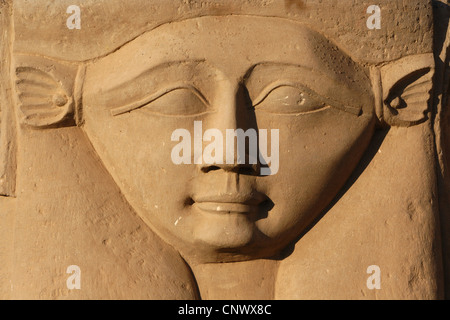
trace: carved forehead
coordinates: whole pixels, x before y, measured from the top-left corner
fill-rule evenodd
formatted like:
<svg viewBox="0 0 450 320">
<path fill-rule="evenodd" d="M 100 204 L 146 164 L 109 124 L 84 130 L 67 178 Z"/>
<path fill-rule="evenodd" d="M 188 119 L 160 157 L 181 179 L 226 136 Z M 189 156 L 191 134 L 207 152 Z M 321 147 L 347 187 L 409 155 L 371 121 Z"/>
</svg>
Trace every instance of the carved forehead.
<svg viewBox="0 0 450 320">
<path fill-rule="evenodd" d="M 14 0 L 15 51 L 34 53 L 67 60 L 82 61 L 106 55 L 145 32 L 156 28 L 164 23 L 202 16 L 246 15 L 285 18 L 301 22 L 310 26 L 338 44 L 347 52 L 352 52 L 352 57 L 359 61 L 374 63 L 396 59 L 407 55 L 431 52 L 433 18 L 431 4 L 431 0 L 380 0 L 376 2 L 381 8 L 382 19 L 381 30 L 368 30 L 366 23 L 368 18 L 367 9 L 371 3 L 351 0 L 328 1 L 316 0 L 279 0 L 273 1 L 245 0 L 130 0 L 85 0 L 80 2 L 82 25 L 81 30 L 69 30 L 66 26 L 66 20 L 71 15 L 66 13 L 67 8 L 74 3 L 70 0 L 53 1 L 49 0 L 34 1 Z"/>
<path fill-rule="evenodd" d="M 115 52 L 94 62 L 89 68 L 88 74 L 95 78 L 97 74 L 99 79 L 93 81 L 93 86 L 102 86 L 102 78 L 106 74 L 110 75 L 108 82 L 113 88 L 118 83 L 133 79 L 142 73 L 161 65 L 182 61 L 205 61 L 212 67 L 223 73 L 229 79 L 243 78 L 250 68 L 262 63 L 272 63 L 298 65 L 310 68 L 332 77 L 349 77 L 360 82 L 365 80 L 365 73 L 361 68 L 329 41 L 320 34 L 292 21 L 278 18 L 272 18 L 233 16 L 226 17 L 204 17 L 166 24 L 131 41 Z M 284 38 L 279 36 L 285 31 Z M 213 28 L 219 24 L 222 28 Z M 335 79 L 345 82 L 347 79 Z"/>
</svg>

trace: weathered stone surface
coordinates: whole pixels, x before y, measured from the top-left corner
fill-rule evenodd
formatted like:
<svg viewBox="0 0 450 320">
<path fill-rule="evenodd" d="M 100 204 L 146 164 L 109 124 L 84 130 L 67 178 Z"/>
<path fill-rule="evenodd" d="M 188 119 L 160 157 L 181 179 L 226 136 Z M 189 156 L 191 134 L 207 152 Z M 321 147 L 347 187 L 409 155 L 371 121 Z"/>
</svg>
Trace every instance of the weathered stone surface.
<svg viewBox="0 0 450 320">
<path fill-rule="evenodd" d="M 72 1 L 0 1 L 0 199 L 0 299 L 443 299 L 450 295 L 450 179 L 448 175 L 449 132 L 448 3 L 428 0 L 381 0 L 374 4 L 365 1 L 277 0 L 169 0 L 83 0 L 75 10 Z M 380 7 L 381 28 L 369 29 L 370 5 Z M 81 272 L 81 288 L 70 287 L 68 266 L 77 266 Z M 226 146 L 241 129 L 250 136 L 231 147 Z M 379 277 L 371 272 L 373 265 L 381 272 Z M 380 284 L 379 288 L 370 287 L 371 279 Z"/>
</svg>

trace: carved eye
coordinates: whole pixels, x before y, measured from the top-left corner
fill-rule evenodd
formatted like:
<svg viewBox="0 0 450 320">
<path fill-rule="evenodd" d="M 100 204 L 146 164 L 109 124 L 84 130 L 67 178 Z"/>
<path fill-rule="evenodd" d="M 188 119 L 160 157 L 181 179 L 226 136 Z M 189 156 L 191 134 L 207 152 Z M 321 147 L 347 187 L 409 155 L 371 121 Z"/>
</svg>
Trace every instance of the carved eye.
<svg viewBox="0 0 450 320">
<path fill-rule="evenodd" d="M 167 115 L 173 115 L 188 116 L 197 115 L 206 112 L 207 108 L 207 102 L 198 91 L 190 88 L 178 88 L 164 94 L 141 109 L 144 111 Z"/>
<path fill-rule="evenodd" d="M 297 114 L 313 112 L 328 107 L 325 103 L 321 102 L 316 98 L 313 95 L 308 89 L 292 85 L 280 85 L 273 88 L 265 90 L 260 96 L 262 98 L 256 100 L 254 105 L 255 109 L 270 113 L 281 114 Z"/>
<path fill-rule="evenodd" d="M 115 108 L 111 111 L 113 115 L 118 115 L 136 110 L 149 113 L 170 116 L 192 116 L 201 114 L 207 112 L 208 102 L 204 97 L 196 88 L 189 86 L 176 86 L 178 87 L 162 90 L 151 96 L 143 100 L 124 107 Z"/>
</svg>

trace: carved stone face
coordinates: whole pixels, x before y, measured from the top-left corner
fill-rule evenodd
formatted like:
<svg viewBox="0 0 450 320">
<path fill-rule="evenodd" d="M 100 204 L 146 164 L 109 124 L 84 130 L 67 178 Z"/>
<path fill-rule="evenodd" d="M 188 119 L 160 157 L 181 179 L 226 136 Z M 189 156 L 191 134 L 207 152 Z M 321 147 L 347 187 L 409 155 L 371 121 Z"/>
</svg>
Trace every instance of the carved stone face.
<svg viewBox="0 0 450 320">
<path fill-rule="evenodd" d="M 302 233 L 338 193 L 356 166 L 370 142 L 375 126 L 372 92 L 366 72 L 321 35 L 286 19 L 235 17 L 204 17 L 164 25 L 132 41 L 107 57 L 101 58 L 87 67 L 83 101 L 85 123 L 84 128 L 94 147 L 130 203 L 149 226 L 190 261 L 232 261 L 273 256 Z M 261 176 L 255 166 L 237 165 L 173 164 L 170 153 L 177 142 L 171 141 L 171 134 L 178 129 L 187 129 L 193 138 L 194 121 L 202 121 L 203 131 L 215 128 L 225 133 L 225 129 L 279 129 L 279 170 L 275 175 Z"/>
</svg>

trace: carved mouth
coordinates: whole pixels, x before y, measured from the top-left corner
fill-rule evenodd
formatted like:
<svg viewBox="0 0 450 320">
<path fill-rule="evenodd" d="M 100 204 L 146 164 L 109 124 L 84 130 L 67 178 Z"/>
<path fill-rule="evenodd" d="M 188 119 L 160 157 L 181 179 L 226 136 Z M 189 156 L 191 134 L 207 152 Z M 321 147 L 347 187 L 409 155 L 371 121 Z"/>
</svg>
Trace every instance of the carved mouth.
<svg viewBox="0 0 450 320">
<path fill-rule="evenodd" d="M 230 194 L 216 195 L 212 195 L 194 196 L 192 199 L 192 206 L 199 209 L 204 212 L 215 213 L 223 213 L 221 214 L 233 213 L 246 214 L 258 212 L 263 203 L 269 199 L 263 193 L 253 192 L 246 192 Z"/>
<path fill-rule="evenodd" d="M 225 213 L 223 214 L 232 213 L 238 213 L 242 214 L 254 212 L 258 212 L 258 206 L 252 205 L 248 205 L 240 203 L 233 203 L 213 202 L 200 202 L 193 205 L 203 211 L 214 213 Z"/>
</svg>

